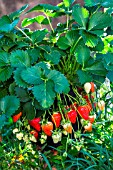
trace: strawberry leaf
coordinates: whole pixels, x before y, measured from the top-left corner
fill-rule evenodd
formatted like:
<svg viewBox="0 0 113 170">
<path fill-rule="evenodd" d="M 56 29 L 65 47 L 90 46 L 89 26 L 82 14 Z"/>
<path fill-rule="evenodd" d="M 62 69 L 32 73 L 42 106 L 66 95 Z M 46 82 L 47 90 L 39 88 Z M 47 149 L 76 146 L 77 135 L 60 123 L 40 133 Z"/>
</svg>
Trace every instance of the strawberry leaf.
<svg viewBox="0 0 113 170">
<path fill-rule="evenodd" d="M 0 100 L 0 111 L 8 117 L 9 117 L 14 114 L 17 109 L 19 108 L 20 104 L 20 103 L 19 99 L 15 96 L 6 96 Z"/>
<path fill-rule="evenodd" d="M 23 80 L 21 76 L 22 70 L 23 69 L 19 68 L 15 70 L 14 73 L 14 78 L 16 83 L 19 87 L 23 87 L 24 88 L 28 87 L 28 84 Z"/>
<path fill-rule="evenodd" d="M 10 59 L 12 67 L 29 67 L 30 65 L 30 58 L 27 52 L 22 50 L 17 50 L 13 52 L 12 52 L 10 56 Z"/>
<path fill-rule="evenodd" d="M 44 56 L 46 60 L 51 62 L 53 64 L 58 64 L 60 60 L 61 54 L 56 50 L 52 51 L 50 52 L 52 53 L 44 53 Z"/>
<path fill-rule="evenodd" d="M 87 82 L 91 82 L 92 80 L 92 75 L 91 77 L 90 73 L 80 70 L 78 70 L 77 73 L 79 80 L 79 81 L 81 84 L 85 84 Z"/>
<path fill-rule="evenodd" d="M 64 93 L 62 92 L 67 93 L 69 92 L 69 85 L 68 81 L 65 76 L 58 71 L 54 70 L 53 70 L 48 74 L 48 78 L 52 80 L 53 80 L 55 86 L 54 89 L 57 93 Z"/>
<path fill-rule="evenodd" d="M 36 66 L 32 66 L 31 68 L 27 68 L 27 69 L 22 71 L 21 76 L 24 81 L 30 84 L 38 84 L 42 83 L 42 81 L 41 76 L 42 72 L 40 68 Z"/>
<path fill-rule="evenodd" d="M 40 104 L 43 108 L 48 108 L 53 104 L 55 96 L 54 88 L 54 84 L 53 82 L 49 80 L 50 81 L 45 81 L 42 83 L 38 85 L 33 87 L 33 92 L 34 96 L 36 99 Z"/>
<path fill-rule="evenodd" d="M 88 30 L 96 30 L 103 29 L 109 26 L 110 26 L 112 19 L 110 15 L 106 13 L 100 12 L 96 12 L 98 13 L 94 13 L 90 18 L 88 26 Z"/>
<path fill-rule="evenodd" d="M 23 107 L 23 112 L 25 112 L 28 120 L 30 120 L 34 119 L 36 115 L 36 111 L 31 101 L 30 102 L 26 102 Z"/>
<path fill-rule="evenodd" d="M 0 70 L 0 81 L 4 82 L 5 81 L 11 77 L 13 70 L 13 68 L 9 67 L 5 66 L 7 67 L 1 67 Z"/>
<path fill-rule="evenodd" d="M 90 50 L 87 46 L 81 45 L 79 45 L 76 50 L 75 52 L 75 56 L 78 63 L 82 65 L 84 67 L 88 60 L 89 60 L 90 56 Z"/>
<path fill-rule="evenodd" d="M 86 27 L 88 20 L 89 16 L 89 12 L 86 8 L 82 7 L 78 6 L 80 5 L 75 5 L 73 8 L 72 15 L 74 19 L 78 24 L 79 25 L 83 28 L 86 29 Z"/>
</svg>

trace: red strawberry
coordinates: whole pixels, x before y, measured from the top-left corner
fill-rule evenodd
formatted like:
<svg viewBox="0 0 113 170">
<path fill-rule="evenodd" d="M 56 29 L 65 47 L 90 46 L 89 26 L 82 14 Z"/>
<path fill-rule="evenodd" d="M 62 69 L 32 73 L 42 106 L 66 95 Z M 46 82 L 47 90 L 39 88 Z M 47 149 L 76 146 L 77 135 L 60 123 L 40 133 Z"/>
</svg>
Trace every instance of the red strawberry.
<svg viewBox="0 0 113 170">
<path fill-rule="evenodd" d="M 17 122 L 20 118 L 22 116 L 22 112 L 21 112 L 17 114 L 12 117 L 13 121 L 13 122 Z"/>
<path fill-rule="evenodd" d="M 92 82 L 90 82 L 91 86 L 91 89 L 90 90 L 92 93 L 95 92 L 95 84 Z"/>
<path fill-rule="evenodd" d="M 47 123 L 42 125 L 42 129 L 46 135 L 51 136 L 52 134 L 53 127 L 53 123 L 51 122 L 47 122 Z"/>
<path fill-rule="evenodd" d="M 75 123 L 76 121 L 77 116 L 77 112 L 74 110 L 70 110 L 68 113 L 67 111 L 66 118 L 69 119 L 71 123 Z"/>
<path fill-rule="evenodd" d="M 79 114 L 83 119 L 88 120 L 89 118 L 89 111 L 90 113 L 88 106 L 86 105 L 82 105 L 84 106 L 78 106 L 77 110 Z"/>
<path fill-rule="evenodd" d="M 33 130 L 29 133 L 32 134 L 37 140 L 38 136 L 38 132 L 35 130 Z"/>
<path fill-rule="evenodd" d="M 34 118 L 33 120 L 29 120 L 29 124 L 35 129 L 38 131 L 42 130 L 41 129 L 41 127 L 39 123 L 40 122 L 40 118 Z"/>
<path fill-rule="evenodd" d="M 60 113 L 56 112 L 54 114 L 53 112 L 52 118 L 51 116 L 52 120 L 53 124 L 54 123 L 57 128 L 61 125 L 60 124 L 62 118 Z"/>
</svg>

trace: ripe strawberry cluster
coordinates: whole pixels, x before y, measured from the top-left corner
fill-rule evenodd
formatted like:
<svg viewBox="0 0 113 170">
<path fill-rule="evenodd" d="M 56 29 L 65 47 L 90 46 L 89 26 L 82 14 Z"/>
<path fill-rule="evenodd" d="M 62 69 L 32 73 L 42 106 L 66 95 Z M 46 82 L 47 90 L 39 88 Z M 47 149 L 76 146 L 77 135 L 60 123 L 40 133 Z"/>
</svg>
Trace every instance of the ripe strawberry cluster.
<svg viewBox="0 0 113 170">
<path fill-rule="evenodd" d="M 49 120 L 44 120 L 40 117 L 28 121 L 29 125 L 34 129 L 29 133 L 32 134 L 36 139 L 37 141 L 38 137 L 40 140 L 41 144 L 45 143 L 47 139 L 48 135 L 50 137 L 52 137 L 54 143 L 57 143 L 61 141 L 62 139 L 62 134 L 67 135 L 67 134 L 71 134 L 74 132 L 73 125 L 77 123 L 77 118 L 78 116 L 81 117 L 81 121 L 82 125 L 84 128 L 84 132 L 91 132 L 92 130 L 92 125 L 95 120 L 96 117 L 93 111 L 92 102 L 89 97 L 89 92 L 90 93 L 93 94 L 95 91 L 95 86 L 93 82 L 88 82 L 84 84 L 85 95 L 82 95 L 83 100 L 85 100 L 85 103 L 79 104 L 81 103 L 74 102 L 69 106 L 64 106 L 64 108 L 59 111 L 55 112 L 52 113 L 50 117 L 49 115 Z M 105 104 L 106 103 L 102 100 L 97 103 L 93 103 L 94 107 L 98 107 L 100 110 L 104 110 Z M 22 116 L 22 112 L 18 113 L 20 114 L 15 115 L 12 117 L 13 121 L 14 122 L 18 121 L 18 119 Z M 90 95 L 91 98 L 94 99 L 94 95 Z M 39 134 L 40 134 L 40 138 L 39 138 Z"/>
</svg>

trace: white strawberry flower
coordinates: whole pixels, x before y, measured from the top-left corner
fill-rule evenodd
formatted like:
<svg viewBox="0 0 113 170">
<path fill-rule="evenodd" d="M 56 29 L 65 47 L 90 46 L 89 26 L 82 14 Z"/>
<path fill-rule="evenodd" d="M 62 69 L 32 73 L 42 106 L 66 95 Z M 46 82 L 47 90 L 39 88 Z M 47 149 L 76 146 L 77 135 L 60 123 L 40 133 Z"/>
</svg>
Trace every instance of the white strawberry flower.
<svg viewBox="0 0 113 170">
<path fill-rule="evenodd" d="M 28 147 L 26 148 L 31 150 L 32 149 L 32 145 L 30 144 L 29 144 L 26 146 Z"/>
<path fill-rule="evenodd" d="M 31 135 L 29 139 L 31 140 L 29 141 L 36 142 L 37 142 L 36 138 L 32 135 L 32 137 Z"/>
<path fill-rule="evenodd" d="M 33 156 L 36 152 L 32 150 L 32 151 Z"/>
<path fill-rule="evenodd" d="M 22 140 L 23 136 L 23 133 L 19 132 L 21 133 L 17 133 L 16 136 L 17 139 L 18 137 L 18 140 Z"/>
<path fill-rule="evenodd" d="M 18 132 L 20 131 L 16 128 L 14 129 L 13 130 L 13 134 L 17 133 Z"/>
<path fill-rule="evenodd" d="M 25 142 L 29 142 L 28 134 L 27 136 L 26 134 L 23 138 L 23 139 Z"/>
</svg>

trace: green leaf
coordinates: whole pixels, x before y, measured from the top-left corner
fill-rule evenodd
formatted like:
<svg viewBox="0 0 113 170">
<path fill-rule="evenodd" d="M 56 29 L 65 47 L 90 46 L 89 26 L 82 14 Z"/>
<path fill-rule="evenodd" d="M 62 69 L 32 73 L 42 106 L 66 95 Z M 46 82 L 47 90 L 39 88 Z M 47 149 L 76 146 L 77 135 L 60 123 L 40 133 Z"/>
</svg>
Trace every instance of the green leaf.
<svg viewBox="0 0 113 170">
<path fill-rule="evenodd" d="M 41 154 L 41 155 L 46 163 L 49 169 L 50 170 L 52 170 L 52 168 L 49 161 L 46 156 L 42 153 Z"/>
<path fill-rule="evenodd" d="M 113 71 L 109 71 L 107 75 L 107 77 L 112 83 L 113 81 Z"/>
<path fill-rule="evenodd" d="M 20 19 L 15 19 L 12 23 L 10 19 L 6 14 L 5 17 L 4 15 L 1 19 L 0 17 L 0 32 L 4 32 L 8 33 L 14 29 L 14 27 L 18 24 L 19 20 Z"/>
<path fill-rule="evenodd" d="M 48 63 L 44 62 L 39 62 L 34 66 L 38 66 L 38 67 L 42 69 L 40 70 L 43 70 L 44 75 L 45 75 L 49 74 L 50 70 L 50 65 Z"/>
<path fill-rule="evenodd" d="M 93 81 L 96 85 L 96 86 L 100 88 L 100 87 L 105 81 L 105 76 L 102 76 L 98 75 L 100 76 L 96 75 L 92 75 L 93 79 Z"/>
<path fill-rule="evenodd" d="M 34 103 L 35 110 L 36 109 L 38 109 L 38 113 L 36 114 L 40 115 L 38 114 L 43 114 L 44 109 L 45 110 L 35 98 Z M 39 110 L 43 112 L 39 113 Z"/>
<path fill-rule="evenodd" d="M 112 17 L 111 28 L 113 31 L 113 15 Z"/>
<path fill-rule="evenodd" d="M 53 52 L 53 50 L 49 53 L 44 53 L 44 56 L 46 60 L 51 62 L 53 64 L 58 64 L 60 60 L 61 55 L 60 54 L 57 50 L 54 50 Z"/>
<path fill-rule="evenodd" d="M 104 32 L 104 30 L 100 30 L 102 29 L 98 30 L 92 30 L 88 32 L 92 34 L 99 36 L 97 37 L 103 36 Z"/>
<path fill-rule="evenodd" d="M 21 25 L 22 27 L 26 27 L 36 22 L 34 18 L 24 18 L 22 21 Z"/>
<path fill-rule="evenodd" d="M 52 81 L 50 79 L 49 81 L 45 81 L 42 83 L 38 85 L 33 87 L 33 92 L 34 96 L 36 99 L 40 104 L 43 108 L 49 108 L 53 103 L 55 98 L 54 85 Z"/>
<path fill-rule="evenodd" d="M 15 89 L 16 85 L 15 81 L 9 85 L 9 91 L 10 95 L 15 95 Z"/>
<path fill-rule="evenodd" d="M 70 7 L 70 5 L 75 1 L 73 0 L 63 0 L 65 7 Z"/>
<path fill-rule="evenodd" d="M 1 114 L 3 115 L 0 115 L 0 130 L 1 130 L 3 126 L 4 126 L 7 119 L 5 114 Z"/>
<path fill-rule="evenodd" d="M 32 12 L 40 12 L 38 11 L 42 12 L 51 11 L 56 11 L 60 9 L 58 6 L 54 6 L 50 4 L 39 4 L 35 6 L 28 11 L 27 12 L 27 13 Z"/>
<path fill-rule="evenodd" d="M 102 6 L 106 8 L 113 7 L 113 1 L 112 0 L 108 1 L 110 0 L 100 0 L 102 1 L 101 4 Z"/>
<path fill-rule="evenodd" d="M 13 72 L 13 69 L 11 67 L 5 66 L 7 67 L 1 67 L 0 70 L 0 81 L 4 81 L 3 82 L 10 78 Z"/>
<path fill-rule="evenodd" d="M 68 81 L 65 76 L 58 71 L 54 70 L 50 70 L 52 71 L 48 74 L 48 78 L 52 80 L 53 80 L 55 86 L 54 90 L 58 93 L 64 93 L 62 92 L 67 93 L 69 92 L 69 85 Z"/>
<path fill-rule="evenodd" d="M 85 6 L 92 7 L 93 6 L 100 5 L 106 8 L 113 7 L 113 3 L 112 0 L 108 1 L 110 0 L 84 0 L 85 2 Z"/>
<path fill-rule="evenodd" d="M 7 117 L 9 117 L 14 114 L 17 109 L 19 108 L 20 104 L 20 103 L 19 99 L 15 96 L 6 96 L 0 100 L 0 111 L 2 111 L 2 113 L 6 114 Z"/>
<path fill-rule="evenodd" d="M 30 99 L 29 94 L 27 92 L 27 90 L 26 90 L 21 87 L 15 87 L 16 96 L 20 99 L 21 102 L 28 102 Z"/>
<path fill-rule="evenodd" d="M 111 22 L 111 20 L 112 20 L 110 15 L 106 13 L 101 12 L 97 12 L 95 13 L 91 16 L 89 21 L 88 30 L 96 30 L 105 28 L 109 26 L 110 26 Z"/>
<path fill-rule="evenodd" d="M 10 14 L 9 17 L 12 21 L 13 20 L 21 15 L 21 13 L 29 6 L 27 4 L 23 6 L 18 10 Z"/>
<path fill-rule="evenodd" d="M 88 20 L 89 16 L 89 12 L 86 8 L 82 7 L 78 6 L 80 5 L 75 5 L 73 8 L 72 15 L 74 19 L 79 25 L 85 29 L 86 29 L 86 27 Z"/>
<path fill-rule="evenodd" d="M 23 19 L 22 24 L 21 23 L 22 27 L 25 27 L 30 25 L 36 22 L 36 23 L 41 24 L 45 24 L 43 25 L 49 24 L 49 23 L 46 17 L 42 15 L 39 15 L 33 18 L 27 18 Z"/>
<path fill-rule="evenodd" d="M 51 22 L 53 18 L 57 18 L 61 16 L 66 14 L 64 9 L 60 9 L 60 11 L 55 12 L 47 11 L 46 13 L 49 18 L 50 18 L 50 22 Z M 44 24 L 44 23 L 43 22 L 43 24 Z"/>
<path fill-rule="evenodd" d="M 91 71 L 89 72 L 96 75 L 104 76 L 108 73 L 107 72 L 103 65 L 104 64 L 100 61 L 98 61 L 88 67 L 84 69 L 87 71 Z"/>
<path fill-rule="evenodd" d="M 75 56 L 78 63 L 82 65 L 84 67 L 88 60 L 89 60 L 90 56 L 90 51 L 88 47 L 79 45 L 76 50 L 75 52 Z"/>
<path fill-rule="evenodd" d="M 32 103 L 32 101 L 28 102 L 23 105 L 23 112 L 26 113 L 26 116 L 28 120 L 30 120 L 34 119 L 36 115 L 36 111 Z"/>
<path fill-rule="evenodd" d="M 63 36 L 59 38 L 57 42 L 57 44 L 60 49 L 65 50 L 70 46 L 70 44 L 67 38 Z"/>
<path fill-rule="evenodd" d="M 101 1 L 99 0 L 84 0 L 85 2 L 85 6 L 86 6 L 90 7 L 95 6 L 101 3 L 98 3 Z"/>
<path fill-rule="evenodd" d="M 36 22 L 43 25 L 44 23 L 44 25 L 49 24 L 49 23 L 48 19 L 44 16 L 43 15 L 39 15 L 34 18 L 35 19 L 35 23 Z M 50 21 L 51 23 L 51 18 Z"/>
<path fill-rule="evenodd" d="M 8 93 L 6 87 L 0 87 L 0 98 L 1 98 L 5 97 Z"/>
<path fill-rule="evenodd" d="M 104 59 L 104 63 L 103 61 L 104 66 L 107 70 L 112 71 L 113 69 L 113 54 L 112 53 L 108 53 L 104 55 L 103 54 Z"/>
<path fill-rule="evenodd" d="M 80 70 L 78 70 L 77 73 L 79 80 L 79 81 L 81 84 L 85 84 L 87 82 L 91 82 L 92 81 L 92 77 L 89 72 L 84 71 Z"/>
<path fill-rule="evenodd" d="M 113 14 L 113 7 L 110 7 L 105 11 L 109 14 Z"/>
<path fill-rule="evenodd" d="M 41 76 L 42 72 L 40 68 L 36 66 L 32 66 L 31 68 L 27 68 L 27 69 L 22 71 L 21 76 L 24 81 L 30 84 L 32 84 L 36 85 L 42 83 L 42 81 Z"/>
<path fill-rule="evenodd" d="M 96 46 L 98 42 L 99 38 L 97 36 L 85 31 L 80 30 L 82 31 L 80 33 L 83 38 L 85 45 L 87 45 L 87 46 L 92 48 Z"/>
<path fill-rule="evenodd" d="M 48 30 L 46 29 L 42 30 L 38 30 L 32 33 L 31 37 L 34 43 L 38 43 L 42 41 L 45 37 L 48 32 Z"/>
<path fill-rule="evenodd" d="M 10 59 L 12 67 L 29 67 L 30 65 L 30 58 L 27 52 L 22 50 L 15 50 L 17 51 L 13 51 L 10 56 Z"/>
<path fill-rule="evenodd" d="M 65 37 L 67 38 L 69 43 L 67 43 L 71 46 L 72 46 L 76 43 L 79 38 L 80 37 L 79 32 L 78 30 L 71 30 L 69 31 L 68 31 Z"/>
<path fill-rule="evenodd" d="M 8 66 L 10 63 L 9 58 L 9 54 L 6 52 L 0 52 L 0 67 Z"/>
<path fill-rule="evenodd" d="M 40 55 L 40 49 L 39 48 L 35 48 L 33 49 L 28 49 L 27 52 L 29 54 L 30 58 L 31 64 L 33 64 L 39 59 Z"/>
<path fill-rule="evenodd" d="M 19 87 L 23 87 L 24 88 L 28 87 L 28 84 L 23 80 L 21 76 L 22 70 L 23 69 L 19 68 L 15 70 L 14 73 L 14 78 L 16 83 Z"/>
<path fill-rule="evenodd" d="M 97 43 L 96 47 L 93 48 L 93 51 L 97 51 L 101 52 L 104 48 L 104 44 L 101 38 L 99 38 L 98 45 Z"/>
</svg>

